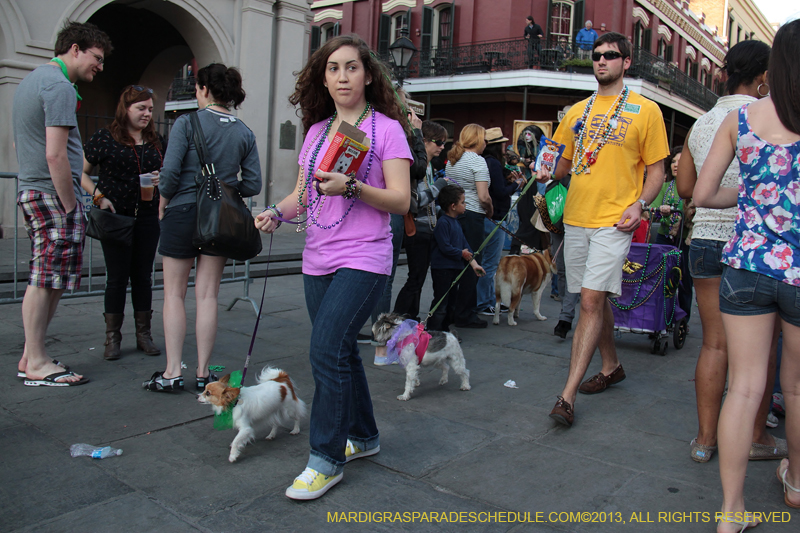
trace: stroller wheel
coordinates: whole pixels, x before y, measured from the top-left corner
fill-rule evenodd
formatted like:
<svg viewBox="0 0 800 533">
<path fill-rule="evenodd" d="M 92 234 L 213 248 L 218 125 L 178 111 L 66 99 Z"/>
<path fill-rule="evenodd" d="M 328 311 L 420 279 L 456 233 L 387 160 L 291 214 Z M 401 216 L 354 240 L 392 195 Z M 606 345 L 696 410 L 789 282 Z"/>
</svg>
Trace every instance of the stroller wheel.
<svg viewBox="0 0 800 533">
<path fill-rule="evenodd" d="M 662 340 L 659 335 L 658 337 L 654 338 L 651 344 L 651 354 L 664 356 L 666 353 L 668 341 L 664 340 L 662 344 Z"/>
<path fill-rule="evenodd" d="M 684 317 L 675 327 L 673 333 L 673 344 L 676 349 L 681 349 L 684 345 L 688 331 L 688 320 Z"/>
</svg>

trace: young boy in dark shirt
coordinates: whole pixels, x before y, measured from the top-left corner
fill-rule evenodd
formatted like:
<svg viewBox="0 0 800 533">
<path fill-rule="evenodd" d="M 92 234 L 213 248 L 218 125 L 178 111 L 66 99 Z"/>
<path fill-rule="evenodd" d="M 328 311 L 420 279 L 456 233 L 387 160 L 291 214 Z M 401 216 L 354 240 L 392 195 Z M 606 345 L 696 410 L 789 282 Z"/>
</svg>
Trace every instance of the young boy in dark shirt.
<svg viewBox="0 0 800 533">
<path fill-rule="evenodd" d="M 427 330 L 445 330 L 453 321 L 459 287 L 457 284 L 448 294 L 447 292 L 467 261 L 479 277 L 485 275 L 485 271 L 473 258 L 473 254 L 456 218 L 466 211 L 464 190 L 458 185 L 450 184 L 441 189 L 438 200 L 444 214 L 439 220 L 434 230 L 434 237 L 431 255 L 431 271 L 434 294 L 431 308 L 446 294 L 445 298 L 427 322 Z"/>
</svg>

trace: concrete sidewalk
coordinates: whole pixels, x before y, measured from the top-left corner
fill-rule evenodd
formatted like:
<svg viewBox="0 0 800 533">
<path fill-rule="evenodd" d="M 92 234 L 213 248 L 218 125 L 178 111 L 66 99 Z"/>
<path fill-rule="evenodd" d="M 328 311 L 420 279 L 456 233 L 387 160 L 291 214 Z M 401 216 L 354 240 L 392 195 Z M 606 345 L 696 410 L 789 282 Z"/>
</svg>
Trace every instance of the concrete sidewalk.
<svg viewBox="0 0 800 533">
<path fill-rule="evenodd" d="M 661 357 L 650 354 L 647 336 L 625 334 L 616 343 L 629 378 L 600 395 L 578 397 L 575 424 L 570 430 L 558 427 L 547 416 L 566 378 L 572 334 L 564 341 L 552 335 L 560 305 L 546 296 L 541 307 L 548 321 L 535 321 L 529 299 L 525 299 L 519 327 L 500 326 L 460 331 L 473 390 L 462 393 L 454 376 L 441 388 L 435 372 L 422 372 L 421 383 L 408 403 L 396 400 L 405 380 L 401 367 L 373 367 L 371 347 L 362 348 L 381 436 L 381 453 L 347 465 L 343 481 L 320 500 L 300 503 L 285 498 L 284 490 L 305 467 L 308 451 L 308 421 L 296 437 L 283 430 L 274 441 L 257 440 L 234 465 L 226 461 L 233 431 L 214 431 L 210 408 L 197 403 L 194 396 L 194 325 L 190 322 L 184 351 L 186 392 L 170 395 L 142 391 L 141 383 L 164 365 L 164 357 L 147 357 L 136 351 L 132 316 L 123 325 L 123 358 L 114 362 L 103 361 L 102 296 L 63 300 L 51 326 L 47 343 L 50 353 L 93 380 L 88 385 L 70 388 L 28 388 L 14 377 L 24 341 L 19 304 L 0 305 L 0 335 L 3 339 L 0 408 L 2 531 L 97 532 L 429 531 L 714 532 L 714 513 L 722 507 L 717 457 L 703 465 L 689 460 L 689 444 L 697 428 L 693 376 L 700 343 L 700 325 L 696 312 L 685 347 Z M 247 383 L 266 364 L 281 367 L 292 375 L 302 399 L 310 403 L 314 388 L 308 361 L 309 323 L 300 275 L 268 278 L 266 303 Z M 234 371 L 243 365 L 254 323 L 253 307 L 242 302 L 226 313 L 225 307 L 242 292 L 239 284 L 221 287 L 218 338 L 212 363 Z M 762 523 L 759 533 L 798 531 L 800 513 L 784 506 L 782 488 L 775 476 L 776 461 L 749 463 L 746 491 L 747 510 L 767 513 L 784 523 Z M 103 460 L 69 457 L 69 445 L 81 442 L 122 447 L 124 455 Z M 162 291 L 155 294 L 154 339 L 163 350 Z M 331 523 L 334 513 L 357 513 L 352 518 L 370 522 Z M 396 293 L 406 278 L 406 267 L 398 267 Z M 254 282 L 250 296 L 260 297 L 263 278 Z M 192 290 L 186 301 L 190 320 L 195 316 Z M 429 284 L 422 299 L 425 310 L 432 298 Z M 518 390 L 502 386 L 509 379 L 516 381 Z M 588 373 L 600 371 L 598 355 Z"/>
</svg>

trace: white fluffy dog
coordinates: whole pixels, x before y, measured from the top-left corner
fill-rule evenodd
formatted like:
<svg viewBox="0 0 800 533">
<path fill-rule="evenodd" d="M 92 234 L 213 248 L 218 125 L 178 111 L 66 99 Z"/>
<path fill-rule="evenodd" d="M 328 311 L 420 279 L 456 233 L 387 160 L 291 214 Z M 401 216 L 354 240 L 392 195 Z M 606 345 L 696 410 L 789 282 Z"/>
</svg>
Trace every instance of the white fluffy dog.
<svg viewBox="0 0 800 533">
<path fill-rule="evenodd" d="M 292 436 L 300 432 L 299 422 L 306 416 L 306 404 L 296 395 L 293 382 L 285 371 L 270 367 L 265 367 L 257 378 L 257 385 L 248 387 L 237 388 L 228 386 L 230 374 L 223 377 L 220 381 L 207 384 L 204 391 L 196 397 L 200 403 L 211 405 L 214 412 L 218 415 L 232 406 L 233 427 L 239 431 L 231 445 L 229 461 L 236 462 L 246 444 L 255 439 L 254 426 L 261 422 L 266 422 L 273 427 L 266 440 L 274 439 L 279 426 L 287 427 L 293 422 Z"/>
<path fill-rule="evenodd" d="M 410 335 L 414 335 L 417 323 L 413 321 L 406 321 L 401 315 L 393 313 L 383 313 L 373 325 L 373 333 L 376 343 L 383 345 L 390 343 L 388 358 L 397 357 L 401 365 L 405 367 L 406 374 L 405 391 L 396 398 L 402 401 L 409 400 L 414 388 L 420 384 L 419 377 L 419 367 L 432 365 L 442 370 L 442 374 L 439 384 L 444 386 L 448 381 L 449 368 L 452 367 L 455 373 L 461 377 L 461 390 L 470 390 L 469 378 L 470 372 L 466 367 L 463 352 L 456 337 L 452 333 L 435 331 L 430 332 L 431 338 L 420 362 L 416 350 L 416 343 L 403 343 Z M 396 353 L 392 354 L 393 349 Z M 407 322 L 412 324 L 403 324 Z"/>
</svg>

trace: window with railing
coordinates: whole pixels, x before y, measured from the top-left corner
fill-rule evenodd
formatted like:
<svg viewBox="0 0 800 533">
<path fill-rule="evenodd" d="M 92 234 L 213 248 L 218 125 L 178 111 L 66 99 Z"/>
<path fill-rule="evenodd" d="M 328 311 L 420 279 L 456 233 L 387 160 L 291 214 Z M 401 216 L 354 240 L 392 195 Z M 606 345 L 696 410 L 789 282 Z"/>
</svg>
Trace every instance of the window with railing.
<svg viewBox="0 0 800 533">
<path fill-rule="evenodd" d="M 573 22 L 573 2 L 553 2 L 551 6 L 549 25 L 550 42 L 558 42 L 562 37 L 571 41 Z"/>
<path fill-rule="evenodd" d="M 657 54 L 656 54 L 659 58 L 663 59 L 667 62 L 671 62 L 673 57 L 673 46 L 668 44 L 664 37 L 659 39 L 657 47 Z"/>
</svg>

